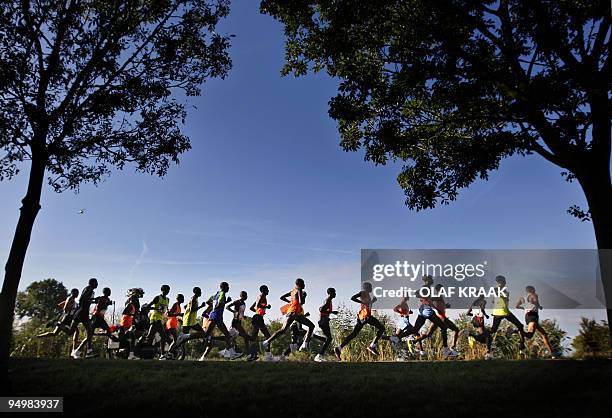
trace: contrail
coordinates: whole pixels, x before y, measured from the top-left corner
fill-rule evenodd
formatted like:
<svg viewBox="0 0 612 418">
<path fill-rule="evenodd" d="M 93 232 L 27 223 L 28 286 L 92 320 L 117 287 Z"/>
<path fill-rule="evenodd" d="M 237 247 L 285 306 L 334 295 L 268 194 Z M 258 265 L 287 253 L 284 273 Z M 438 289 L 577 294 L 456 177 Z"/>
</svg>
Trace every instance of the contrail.
<svg viewBox="0 0 612 418">
<path fill-rule="evenodd" d="M 132 279 L 133 275 L 137 268 L 141 265 L 143 260 L 145 256 L 148 252 L 148 248 L 146 240 L 143 239 L 142 244 L 142 249 L 139 255 L 134 264 L 131 268 L 129 274 L 130 279 Z"/>
</svg>

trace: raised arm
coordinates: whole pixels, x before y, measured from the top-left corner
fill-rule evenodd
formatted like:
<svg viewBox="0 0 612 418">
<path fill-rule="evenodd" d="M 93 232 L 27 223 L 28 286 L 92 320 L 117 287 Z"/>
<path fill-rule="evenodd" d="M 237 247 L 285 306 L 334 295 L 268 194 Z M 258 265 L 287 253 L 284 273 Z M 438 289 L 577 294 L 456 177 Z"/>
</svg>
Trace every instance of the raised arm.
<svg viewBox="0 0 612 418">
<path fill-rule="evenodd" d="M 236 300 L 227 305 L 226 308 L 229 311 L 233 313 L 236 313 L 236 311 L 235 307 L 239 300 Z"/>
<path fill-rule="evenodd" d="M 362 302 L 360 298 L 361 294 L 361 292 L 358 292 L 358 293 L 354 295 L 351 297 L 351 301 L 361 304 Z"/>
<path fill-rule="evenodd" d="M 177 305 L 180 303 L 176 302 L 171 308 L 168 312 L 167 315 L 169 317 L 174 317 L 181 316 L 182 314 L 178 312 Z"/>
<path fill-rule="evenodd" d="M 287 293 L 281 296 L 280 299 L 281 300 L 287 303 L 289 303 L 291 302 L 290 299 L 287 299 L 291 296 L 291 292 L 287 292 Z"/>
<path fill-rule="evenodd" d="M 212 311 L 213 307 L 212 298 L 210 298 L 210 299 L 201 305 L 200 307 L 202 307 L 206 305 L 206 308 L 202 314 L 202 316 L 207 317 L 208 317 L 208 314 Z"/>
<path fill-rule="evenodd" d="M 523 296 L 521 296 L 518 300 L 515 307 L 518 309 L 522 308 L 525 301 Z"/>
</svg>

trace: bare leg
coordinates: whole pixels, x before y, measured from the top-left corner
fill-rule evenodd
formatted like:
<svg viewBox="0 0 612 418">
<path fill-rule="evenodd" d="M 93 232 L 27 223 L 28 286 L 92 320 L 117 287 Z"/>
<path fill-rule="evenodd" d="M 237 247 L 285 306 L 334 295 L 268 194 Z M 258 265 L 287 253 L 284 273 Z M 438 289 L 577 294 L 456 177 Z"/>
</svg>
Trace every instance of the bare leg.
<svg viewBox="0 0 612 418">
<path fill-rule="evenodd" d="M 268 343 L 269 344 L 277 338 L 279 337 L 286 332 L 294 321 L 295 319 L 295 315 L 291 315 L 286 317 L 282 327 L 267 339 Z"/>
<path fill-rule="evenodd" d="M 553 350 L 551 345 L 547 334 L 545 330 L 538 324 L 536 327 L 537 330 L 540 334 L 541 335 L 545 345 L 550 353 L 553 354 Z"/>
<path fill-rule="evenodd" d="M 307 317 L 300 315 L 295 318 L 296 322 L 306 326 L 308 329 L 305 339 L 306 343 L 310 342 L 312 338 L 314 332 L 315 326 Z"/>
<path fill-rule="evenodd" d="M 79 339 L 79 331 L 78 326 L 74 329 L 73 333 L 72 346 L 72 350 L 73 352 L 76 348 L 78 339 Z"/>
<path fill-rule="evenodd" d="M 60 327 L 58 326 L 56 326 L 54 330 L 37 335 L 37 338 L 43 338 L 47 337 L 56 336 L 62 331 Z"/>
</svg>

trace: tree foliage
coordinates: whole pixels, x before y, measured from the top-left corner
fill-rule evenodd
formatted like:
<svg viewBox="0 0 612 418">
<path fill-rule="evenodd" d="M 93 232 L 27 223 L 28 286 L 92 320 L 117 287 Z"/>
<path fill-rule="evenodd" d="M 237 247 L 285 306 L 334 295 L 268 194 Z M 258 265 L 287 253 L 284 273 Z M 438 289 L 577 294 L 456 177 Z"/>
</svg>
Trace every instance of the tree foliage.
<svg viewBox="0 0 612 418">
<path fill-rule="evenodd" d="M 586 182 L 591 170 L 599 170 L 608 197 L 612 195 L 609 178 L 610 156 L 610 10 L 608 1 L 564 0 L 262 0 L 261 10 L 283 23 L 287 40 L 283 74 L 303 75 L 309 71 L 324 71 L 340 80 L 338 93 L 329 103 L 329 115 L 338 122 L 342 148 L 348 151 L 365 150 L 365 159 L 381 165 L 396 159 L 404 164 L 397 180 L 405 192 L 407 206 L 419 210 L 455 200 L 459 190 L 479 178 L 487 179 L 490 171 L 498 168 L 501 160 L 511 155 L 537 153 L 563 169 L 567 179 Z M 591 214 L 573 205 L 569 213 L 587 220 Z"/>
<path fill-rule="evenodd" d="M 9 179 L 18 172 L 19 162 L 30 159 L 42 161 L 49 174 L 49 182 L 56 190 L 77 189 L 82 182 L 98 182 L 115 166 L 121 169 L 127 163 L 133 163 L 138 171 L 161 175 L 165 174 L 171 162 L 178 162 L 178 155 L 190 148 L 189 140 L 179 129 L 185 118 L 185 104 L 171 93 L 181 90 L 185 96 L 200 95 L 202 82 L 211 77 L 224 77 L 232 64 L 228 56 L 229 38 L 213 31 L 217 24 L 229 11 L 229 0 L 171 0 L 139 1 L 135 0 L 70 0 L 61 2 L 3 1 L 0 10 L 0 151 L 0 179 Z"/>
<path fill-rule="evenodd" d="M 44 322 L 56 319 L 62 310 L 57 305 L 68 297 L 68 290 L 63 283 L 51 278 L 32 282 L 25 290 L 18 293 L 16 303 L 16 315 L 21 318 L 25 317 L 34 318 Z"/>
<path fill-rule="evenodd" d="M 583 318 L 581 319 L 579 335 L 575 337 L 572 343 L 574 350 L 574 357 L 583 359 L 588 358 L 606 357 L 608 358 L 612 356 L 612 349 L 611 338 L 609 328 L 606 321 L 599 322 L 593 319 Z"/>
</svg>

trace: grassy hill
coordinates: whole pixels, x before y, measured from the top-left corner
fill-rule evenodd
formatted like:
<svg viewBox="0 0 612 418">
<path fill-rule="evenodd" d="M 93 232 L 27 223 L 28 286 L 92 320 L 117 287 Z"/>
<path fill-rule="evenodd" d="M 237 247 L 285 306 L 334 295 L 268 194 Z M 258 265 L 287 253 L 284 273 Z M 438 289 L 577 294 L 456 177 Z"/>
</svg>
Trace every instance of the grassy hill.
<svg viewBox="0 0 612 418">
<path fill-rule="evenodd" d="M 296 362 L 274 363 L 233 361 L 184 362 L 42 359 L 13 359 L 9 374 L 12 383 L 11 394 L 23 396 L 63 396 L 66 413 L 124 416 L 148 414 L 176 416 L 210 416 L 213 411 L 223 411 L 220 415 L 297 416 L 334 416 L 338 417 L 394 415 L 447 417 L 460 415 L 564 417 L 605 415 L 610 407 L 612 361 L 533 361 L 362 363 L 310 363 Z"/>
</svg>

